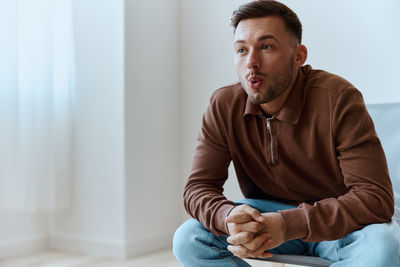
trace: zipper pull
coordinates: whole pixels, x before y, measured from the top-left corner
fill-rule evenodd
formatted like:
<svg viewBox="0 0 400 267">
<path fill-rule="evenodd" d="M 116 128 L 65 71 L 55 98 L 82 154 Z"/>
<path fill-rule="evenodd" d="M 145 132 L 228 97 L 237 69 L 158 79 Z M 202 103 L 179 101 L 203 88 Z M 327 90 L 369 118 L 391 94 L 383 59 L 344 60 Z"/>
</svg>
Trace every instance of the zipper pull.
<svg viewBox="0 0 400 267">
<path fill-rule="evenodd" d="M 269 133 L 270 137 L 270 151 L 271 161 L 274 166 L 276 164 L 275 160 L 274 149 L 273 151 L 274 146 L 274 142 L 272 132 L 271 124 L 271 120 L 275 118 L 273 117 L 269 118 L 266 118 L 267 129 Z"/>
</svg>

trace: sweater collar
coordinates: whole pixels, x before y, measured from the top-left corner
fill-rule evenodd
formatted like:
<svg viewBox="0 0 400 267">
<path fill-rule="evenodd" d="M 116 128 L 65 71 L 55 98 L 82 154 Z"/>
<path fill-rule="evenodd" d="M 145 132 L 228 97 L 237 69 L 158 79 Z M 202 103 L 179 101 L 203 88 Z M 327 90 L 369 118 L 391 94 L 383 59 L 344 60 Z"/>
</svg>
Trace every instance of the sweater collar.
<svg viewBox="0 0 400 267">
<path fill-rule="evenodd" d="M 299 68 L 297 77 L 286 102 L 279 112 L 273 115 L 276 119 L 293 124 L 297 124 L 300 118 L 304 103 L 303 94 L 304 88 L 306 84 L 306 80 L 307 76 L 311 69 L 311 65 L 307 65 Z M 259 106 L 251 102 L 247 96 L 247 99 L 245 109 L 243 116 L 250 115 L 255 115 L 265 117 Z"/>
</svg>

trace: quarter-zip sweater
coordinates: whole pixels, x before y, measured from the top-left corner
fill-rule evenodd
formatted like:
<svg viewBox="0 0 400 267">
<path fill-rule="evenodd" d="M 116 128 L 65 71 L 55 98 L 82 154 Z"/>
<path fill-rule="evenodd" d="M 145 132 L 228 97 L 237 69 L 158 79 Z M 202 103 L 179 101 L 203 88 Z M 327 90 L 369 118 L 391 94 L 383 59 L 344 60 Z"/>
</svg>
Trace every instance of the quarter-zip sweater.
<svg viewBox="0 0 400 267">
<path fill-rule="evenodd" d="M 394 210 L 393 192 L 384 152 L 361 94 L 351 83 L 336 75 L 320 70 L 313 70 L 309 65 L 299 68 L 297 77 L 286 102 L 280 111 L 267 118 L 259 107 L 251 102 L 240 83 L 218 89 L 212 94 L 209 105 L 203 117 L 202 127 L 199 135 L 191 172 L 184 191 L 184 202 L 187 212 L 212 232 L 218 235 L 227 235 L 228 231 L 224 219 L 234 207 L 235 203 L 223 196 L 223 186 L 228 176 L 228 165 L 233 162 L 240 188 L 245 198 L 268 199 L 295 205 L 297 208 L 279 211 L 283 220 L 286 241 L 298 238 L 308 241 L 334 240 L 369 224 L 390 221 Z"/>
</svg>

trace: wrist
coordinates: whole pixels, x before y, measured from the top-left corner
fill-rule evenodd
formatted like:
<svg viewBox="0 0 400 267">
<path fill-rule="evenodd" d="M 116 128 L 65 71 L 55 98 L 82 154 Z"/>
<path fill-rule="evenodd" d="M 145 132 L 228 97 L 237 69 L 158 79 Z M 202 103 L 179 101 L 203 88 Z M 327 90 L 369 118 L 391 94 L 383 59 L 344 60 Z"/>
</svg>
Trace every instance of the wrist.
<svg viewBox="0 0 400 267">
<path fill-rule="evenodd" d="M 303 211 L 301 208 L 294 208 L 296 209 L 282 210 L 278 212 L 281 216 L 283 225 L 284 233 L 284 241 L 288 241 L 294 239 L 305 239 L 308 233 L 307 220 Z"/>
<path fill-rule="evenodd" d="M 230 233 L 229 229 L 228 224 L 226 220 L 226 218 L 230 215 L 232 211 L 236 206 L 234 205 L 232 206 L 229 208 L 228 207 L 226 211 L 225 209 L 226 215 L 224 217 L 223 222 L 224 220 L 225 231 L 224 231 L 228 236 L 232 234 Z"/>
</svg>

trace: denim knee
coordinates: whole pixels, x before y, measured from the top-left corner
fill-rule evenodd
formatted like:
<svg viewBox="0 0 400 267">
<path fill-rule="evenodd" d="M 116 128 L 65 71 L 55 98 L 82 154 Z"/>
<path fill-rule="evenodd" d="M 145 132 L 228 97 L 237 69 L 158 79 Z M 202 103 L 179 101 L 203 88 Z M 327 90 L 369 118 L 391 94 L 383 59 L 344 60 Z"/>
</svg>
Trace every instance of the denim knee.
<svg viewBox="0 0 400 267">
<path fill-rule="evenodd" d="M 196 220 L 190 219 L 182 224 L 176 231 L 174 235 L 173 242 L 173 252 L 175 256 L 181 263 L 186 262 L 192 262 L 194 257 L 199 257 L 202 252 L 201 248 L 204 243 L 207 244 L 211 234 Z"/>
<path fill-rule="evenodd" d="M 175 231 L 175 233 L 173 239 L 173 253 L 177 259 L 181 261 L 181 257 L 182 257 L 188 254 L 186 250 L 187 248 L 188 242 L 189 244 L 187 237 L 189 236 L 190 232 L 190 226 L 187 225 L 188 221 L 184 223 Z"/>
<path fill-rule="evenodd" d="M 241 259 L 234 256 L 232 254 L 227 248 L 228 244 L 226 241 L 226 236 L 217 236 L 204 227 L 201 223 L 193 219 L 189 219 L 176 230 L 173 240 L 173 253 L 183 266 L 192 266 L 201 267 L 205 266 L 212 267 L 228 267 L 236 266 L 234 267 L 244 266 L 249 267 L 251 266 Z"/>
<path fill-rule="evenodd" d="M 371 248 L 366 248 L 366 250 L 371 250 L 374 252 L 370 254 L 373 254 L 378 262 L 382 266 L 399 266 L 400 262 L 400 231 L 399 227 L 396 222 L 393 221 L 389 223 L 377 224 L 373 224 L 365 227 L 368 232 L 369 237 L 368 240 Z"/>
<path fill-rule="evenodd" d="M 369 225 L 360 230 L 353 233 L 347 236 L 346 239 L 352 241 L 350 246 L 358 244 L 356 251 L 352 250 L 355 257 L 358 253 L 359 261 L 365 261 L 370 266 L 400 266 L 400 229 L 396 222 L 393 221 L 389 223 L 375 224 Z"/>
</svg>

